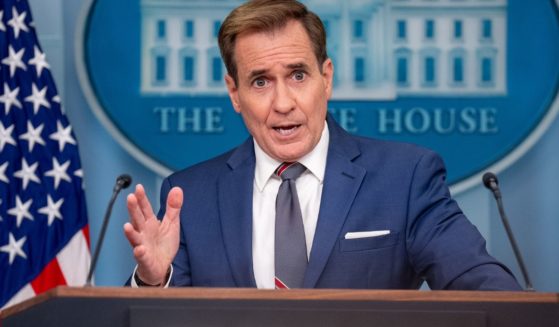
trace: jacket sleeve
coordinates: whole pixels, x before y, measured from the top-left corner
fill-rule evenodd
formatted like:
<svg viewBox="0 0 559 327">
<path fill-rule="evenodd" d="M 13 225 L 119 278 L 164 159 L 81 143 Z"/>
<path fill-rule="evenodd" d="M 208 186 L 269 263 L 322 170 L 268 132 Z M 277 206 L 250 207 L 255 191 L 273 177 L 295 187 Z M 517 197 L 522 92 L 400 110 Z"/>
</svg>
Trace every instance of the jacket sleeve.
<svg viewBox="0 0 559 327">
<path fill-rule="evenodd" d="M 424 278 L 432 289 L 475 290 L 520 290 L 521 288 L 508 268 L 489 255 L 486 249 L 486 242 L 475 226 L 469 222 L 457 204 L 451 197 L 446 182 L 446 171 L 441 158 L 433 152 L 429 151 L 419 158 L 416 164 L 410 186 L 408 202 L 408 213 L 406 229 L 406 244 L 411 263 L 417 273 Z"/>
</svg>

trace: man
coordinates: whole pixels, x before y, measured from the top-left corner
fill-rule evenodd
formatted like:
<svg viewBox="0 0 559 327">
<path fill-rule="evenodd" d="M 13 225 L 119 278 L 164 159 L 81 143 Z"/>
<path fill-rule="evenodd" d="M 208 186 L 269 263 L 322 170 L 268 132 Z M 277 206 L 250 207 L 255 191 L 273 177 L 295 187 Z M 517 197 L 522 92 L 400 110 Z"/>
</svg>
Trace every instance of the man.
<svg viewBox="0 0 559 327">
<path fill-rule="evenodd" d="M 199 286 L 281 288 L 285 287 L 326 288 L 401 289 L 418 288 L 425 279 L 432 289 L 475 289 L 516 290 L 520 288 L 509 270 L 487 254 L 484 240 L 450 197 L 445 181 L 445 171 L 441 159 L 433 152 L 411 145 L 386 142 L 352 136 L 343 131 L 327 113 L 327 103 L 332 91 L 333 64 L 326 54 L 325 33 L 320 19 L 297 1 L 262 0 L 249 2 L 234 10 L 223 23 L 219 35 L 219 44 L 228 73 L 226 83 L 233 107 L 242 117 L 251 135 L 247 141 L 228 153 L 169 176 L 162 185 L 160 221 L 156 217 L 141 185 L 128 198 L 130 221 L 124 228 L 138 264 L 131 284 L 141 286 Z M 301 166 L 302 175 L 282 182 L 283 170 Z"/>
</svg>

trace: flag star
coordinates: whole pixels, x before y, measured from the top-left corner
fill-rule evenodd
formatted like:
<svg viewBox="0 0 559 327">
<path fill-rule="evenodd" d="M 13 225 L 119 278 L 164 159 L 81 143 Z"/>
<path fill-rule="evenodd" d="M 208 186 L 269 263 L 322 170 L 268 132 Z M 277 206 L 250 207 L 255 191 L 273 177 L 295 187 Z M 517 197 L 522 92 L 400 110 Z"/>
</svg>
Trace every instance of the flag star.
<svg viewBox="0 0 559 327">
<path fill-rule="evenodd" d="M 56 158 L 57 157 L 53 157 L 53 168 L 45 173 L 44 175 L 46 176 L 53 177 L 54 179 L 54 183 L 55 189 L 57 189 L 59 185 L 61 180 L 64 180 L 68 182 L 71 182 L 71 178 L 69 176 L 66 172 L 70 164 L 70 160 L 61 165 L 60 164 Z"/>
<path fill-rule="evenodd" d="M 6 28 L 3 22 L 3 13 L 5 12 L 1 11 L 0 12 L 0 31 L 4 31 L 5 33 L 6 29 Z"/>
<path fill-rule="evenodd" d="M 57 131 L 54 133 L 50 135 L 50 139 L 56 140 L 59 144 L 59 148 L 60 152 L 62 152 L 66 144 L 67 143 L 75 145 L 76 143 L 75 139 L 72 137 L 71 133 L 72 129 L 70 125 L 68 125 L 65 129 L 63 126 L 61 122 L 57 120 Z"/>
<path fill-rule="evenodd" d="M 34 147 L 35 143 L 41 144 L 41 145 L 45 146 L 45 143 L 41 136 L 42 131 L 44 127 L 44 124 L 39 125 L 37 128 L 34 128 L 31 122 L 27 120 L 27 132 L 23 134 L 21 134 L 19 138 L 23 139 L 28 141 L 29 148 L 29 152 L 32 152 Z"/>
<path fill-rule="evenodd" d="M 54 98 L 53 96 L 52 101 L 57 103 L 60 104 L 61 102 L 60 96 L 58 95 L 54 96 Z"/>
<path fill-rule="evenodd" d="M 47 108 L 50 108 L 50 104 L 45 98 L 46 93 L 48 88 L 49 87 L 45 86 L 40 90 L 39 91 L 37 87 L 34 82 L 32 85 L 32 94 L 25 98 L 25 101 L 34 103 L 33 104 L 34 114 L 37 114 L 38 111 L 41 105 L 42 105 Z"/>
<path fill-rule="evenodd" d="M 3 59 L 2 62 L 4 64 L 10 66 L 10 77 L 14 77 L 12 76 L 16 73 L 15 72 L 18 67 L 24 70 L 26 70 L 26 65 L 23 63 L 22 58 L 24 54 L 25 50 L 25 48 L 21 48 L 18 52 L 15 52 L 15 51 L 11 45 L 8 48 L 8 52 L 9 52 L 8 56 Z"/>
<path fill-rule="evenodd" d="M 35 172 L 38 166 L 38 162 L 35 163 L 30 166 L 28 164 L 25 158 L 23 158 L 22 161 L 22 166 L 21 170 L 14 172 L 14 176 L 22 179 L 23 189 L 24 190 L 25 190 L 30 181 L 37 182 L 35 183 L 40 183 L 40 179 L 36 176 Z"/>
<path fill-rule="evenodd" d="M 9 180 L 6 175 L 5 172 L 8 166 L 9 162 L 8 161 L 1 165 L 0 166 L 0 181 L 2 181 L 6 183 L 9 183 Z M 1 204 L 1 200 L 0 198 L 0 202 Z"/>
<path fill-rule="evenodd" d="M 12 9 L 12 19 L 8 21 L 8 25 L 12 26 L 14 31 L 15 38 L 17 39 L 19 37 L 20 31 L 30 32 L 24 21 L 27 14 L 25 11 L 20 14 L 17 11 L 15 5 Z"/>
<path fill-rule="evenodd" d="M 83 180 L 83 171 L 82 169 L 78 169 L 74 171 L 74 176 L 78 177 L 82 179 L 82 181 L 81 185 L 82 189 L 85 189 L 85 182 Z"/>
<path fill-rule="evenodd" d="M 0 96 L 0 102 L 4 103 L 4 105 L 6 109 L 6 115 L 8 115 L 10 111 L 12 105 L 14 105 L 22 110 L 22 106 L 21 102 L 17 99 L 17 97 L 19 93 L 19 87 L 14 88 L 16 89 L 10 90 L 8 83 L 4 83 L 4 92 L 2 96 Z"/>
<path fill-rule="evenodd" d="M 40 213 L 48 216 L 48 226 L 52 226 L 51 225 L 56 218 L 62 220 L 63 218 L 60 212 L 60 208 L 64 201 L 63 197 L 55 203 L 49 194 L 47 197 L 47 206 L 44 207 L 39 209 L 38 212 Z"/>
<path fill-rule="evenodd" d="M 16 146 L 16 141 L 13 139 L 12 134 L 15 125 L 12 125 L 7 128 L 5 128 L 3 124 L 0 121 L 0 151 L 3 151 L 5 145 L 7 144 L 11 144 L 15 146 Z"/>
<path fill-rule="evenodd" d="M 19 228 L 24 218 L 26 218 L 32 221 L 34 220 L 32 215 L 30 214 L 29 209 L 32 203 L 32 199 L 29 199 L 26 203 L 22 203 L 20 198 L 19 195 L 16 195 L 16 203 L 15 207 L 11 208 L 6 212 L 11 215 L 16 216 L 16 223 L 18 228 Z"/>
<path fill-rule="evenodd" d="M 0 247 L 0 252 L 4 252 L 9 254 L 9 264 L 11 265 L 15 259 L 16 255 L 21 257 L 25 259 L 27 259 L 27 257 L 25 253 L 22 249 L 23 245 L 24 244 L 26 240 L 26 236 L 25 236 L 20 239 L 16 241 L 12 233 L 9 233 L 9 240 L 8 244 L 5 245 Z"/>
<path fill-rule="evenodd" d="M 40 51 L 40 50 L 36 45 L 34 48 L 34 57 L 28 61 L 29 66 L 30 65 L 35 65 L 37 73 L 38 78 L 41 74 L 43 69 L 46 68 L 50 68 L 50 67 L 46 60 L 46 55 Z"/>
</svg>

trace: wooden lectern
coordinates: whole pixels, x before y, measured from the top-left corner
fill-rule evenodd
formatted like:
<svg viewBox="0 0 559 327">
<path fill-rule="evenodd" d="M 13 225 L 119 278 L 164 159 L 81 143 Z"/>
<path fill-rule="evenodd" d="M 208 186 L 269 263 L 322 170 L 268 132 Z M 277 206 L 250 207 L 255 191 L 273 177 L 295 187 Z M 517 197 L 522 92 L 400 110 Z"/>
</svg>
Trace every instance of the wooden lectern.
<svg viewBox="0 0 559 327">
<path fill-rule="evenodd" d="M 127 326 L 134 327 L 187 326 L 298 327 L 363 326 L 391 327 L 404 326 L 420 327 L 425 326 L 478 327 L 559 326 L 559 293 L 441 291 L 301 290 L 272 290 L 205 288 L 172 288 L 168 289 L 150 288 L 78 288 L 60 287 L 0 312 L 0 327 L 25 326 Z"/>
</svg>

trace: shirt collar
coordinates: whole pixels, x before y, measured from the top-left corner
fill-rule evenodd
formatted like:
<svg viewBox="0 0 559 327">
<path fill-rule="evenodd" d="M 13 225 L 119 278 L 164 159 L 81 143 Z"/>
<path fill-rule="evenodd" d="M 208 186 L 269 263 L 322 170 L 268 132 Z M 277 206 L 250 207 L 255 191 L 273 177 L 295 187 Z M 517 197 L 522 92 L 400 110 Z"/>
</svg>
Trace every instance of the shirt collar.
<svg viewBox="0 0 559 327">
<path fill-rule="evenodd" d="M 313 150 L 298 160 L 302 164 L 322 183 L 324 178 L 329 141 L 329 131 L 327 122 L 324 126 L 320 139 L 318 143 Z M 254 146 L 256 163 L 255 172 L 255 185 L 261 193 L 276 169 L 281 163 L 265 153 L 254 139 Z"/>
</svg>

